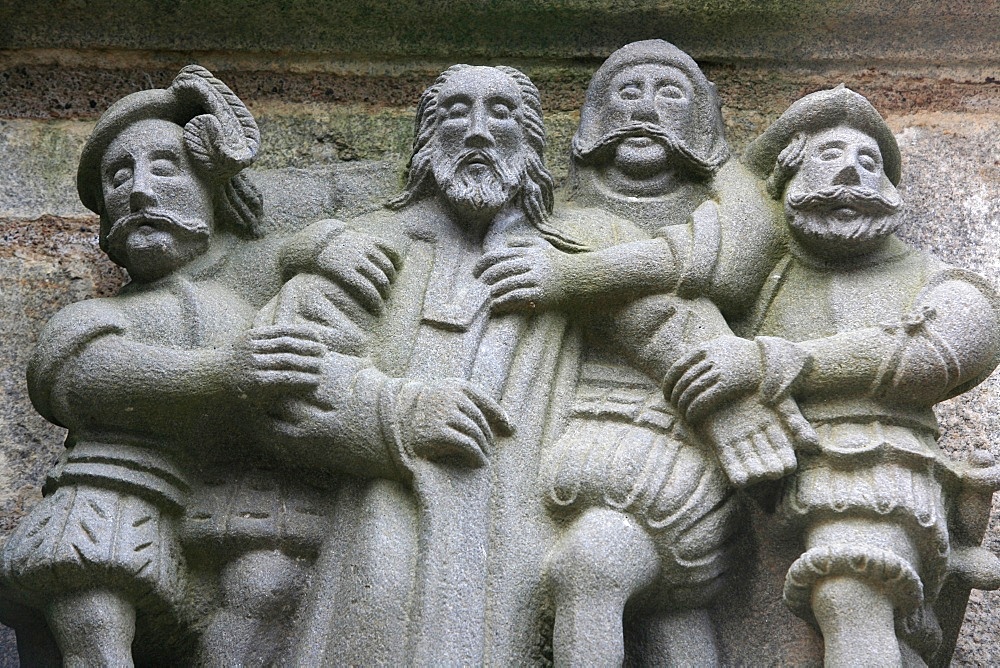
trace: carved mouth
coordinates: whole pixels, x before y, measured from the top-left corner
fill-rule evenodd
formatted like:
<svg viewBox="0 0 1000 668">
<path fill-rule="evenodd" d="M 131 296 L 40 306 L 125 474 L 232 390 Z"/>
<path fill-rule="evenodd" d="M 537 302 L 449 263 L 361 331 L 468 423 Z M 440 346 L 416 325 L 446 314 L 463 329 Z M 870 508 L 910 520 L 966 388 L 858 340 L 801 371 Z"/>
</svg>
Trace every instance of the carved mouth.
<svg viewBox="0 0 1000 668">
<path fill-rule="evenodd" d="M 845 221 L 855 220 L 860 214 L 857 208 L 850 206 L 844 206 L 833 209 L 830 214 L 838 220 Z"/>
<path fill-rule="evenodd" d="M 480 151 L 475 151 L 467 154 L 461 159 L 459 165 L 462 166 L 469 166 L 478 165 L 486 167 L 492 167 L 494 163 L 490 156 Z"/>
<path fill-rule="evenodd" d="M 622 144 L 623 144 L 631 148 L 646 148 L 654 144 L 656 142 L 653 138 L 643 135 L 629 136 L 622 140 Z"/>
</svg>

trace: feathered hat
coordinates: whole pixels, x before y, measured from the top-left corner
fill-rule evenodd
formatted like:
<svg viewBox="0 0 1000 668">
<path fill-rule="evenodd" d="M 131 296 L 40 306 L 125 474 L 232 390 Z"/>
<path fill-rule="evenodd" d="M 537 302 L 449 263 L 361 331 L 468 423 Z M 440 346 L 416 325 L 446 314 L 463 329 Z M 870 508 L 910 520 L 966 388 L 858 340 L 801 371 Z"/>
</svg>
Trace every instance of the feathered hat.
<svg viewBox="0 0 1000 668">
<path fill-rule="evenodd" d="M 212 179 L 224 185 L 222 201 L 216 203 L 218 213 L 225 215 L 239 228 L 254 234 L 262 209 L 261 197 L 250 181 L 238 173 L 255 161 L 260 148 L 260 133 L 254 118 L 236 94 L 206 69 L 195 64 L 183 68 L 168 88 L 145 90 L 128 95 L 115 103 L 102 115 L 84 147 L 77 174 L 77 187 L 82 203 L 89 209 L 102 216 L 101 243 L 103 249 L 110 224 L 103 212 L 103 195 L 100 164 L 107 147 L 125 129 L 138 121 L 156 119 L 171 121 L 183 128 L 185 144 L 192 157 Z"/>
</svg>

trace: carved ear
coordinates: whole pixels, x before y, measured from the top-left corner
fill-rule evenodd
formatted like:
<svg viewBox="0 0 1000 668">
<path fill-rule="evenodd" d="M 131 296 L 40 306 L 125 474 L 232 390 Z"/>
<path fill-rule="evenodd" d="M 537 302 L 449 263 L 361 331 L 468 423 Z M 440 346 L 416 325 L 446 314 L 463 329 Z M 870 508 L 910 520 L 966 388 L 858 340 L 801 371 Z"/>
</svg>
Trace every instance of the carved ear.
<svg viewBox="0 0 1000 668">
<path fill-rule="evenodd" d="M 188 101 L 206 112 L 191 119 L 184 127 L 185 141 L 194 158 L 220 179 L 230 178 L 255 160 L 260 148 L 260 135 L 255 120 L 241 100 L 224 84 L 207 70 L 196 64 L 183 68 L 170 87 L 179 98 Z"/>
</svg>

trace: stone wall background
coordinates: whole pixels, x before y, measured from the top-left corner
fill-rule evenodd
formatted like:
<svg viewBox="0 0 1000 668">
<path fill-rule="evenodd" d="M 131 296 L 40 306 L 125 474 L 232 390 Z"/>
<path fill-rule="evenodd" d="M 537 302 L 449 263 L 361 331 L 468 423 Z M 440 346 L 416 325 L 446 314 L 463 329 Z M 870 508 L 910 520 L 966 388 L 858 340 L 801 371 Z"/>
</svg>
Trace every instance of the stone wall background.
<svg viewBox="0 0 1000 668">
<path fill-rule="evenodd" d="M 263 152 L 255 170 L 273 214 L 292 226 L 325 216 L 349 217 L 396 191 L 411 137 L 416 98 L 441 70 L 456 62 L 515 65 L 529 74 L 541 90 L 550 142 L 548 161 L 557 179 L 565 179 L 569 144 L 589 77 L 607 54 L 628 41 L 661 36 L 691 53 L 720 89 L 730 144 L 737 153 L 799 96 L 843 82 L 868 97 L 889 121 L 903 153 L 903 193 L 908 209 L 905 238 L 950 262 L 1000 280 L 1000 3 L 945 2 L 726 0 L 693 1 L 505 0 L 304 1 L 294 0 L 178 0 L 174 2 L 90 0 L 47 2 L 6 0 L 0 16 L 0 541 L 40 497 L 40 483 L 60 452 L 64 433 L 33 413 L 24 384 L 26 362 L 42 325 L 66 303 L 114 292 L 125 278 L 97 249 L 97 219 L 76 199 L 75 174 L 79 151 L 100 113 L 119 97 L 139 89 L 167 86 L 180 66 L 197 61 L 229 84 L 247 103 L 262 128 Z M 940 407 L 945 447 L 958 453 L 985 447 L 1000 456 L 1000 380 L 995 376 L 974 391 Z M 1000 594 L 973 592 L 953 662 L 955 666 L 1000 664 Z M 722 633 L 743 635 L 756 644 L 747 656 L 798 657 L 797 663 L 816 662 L 815 648 L 782 646 L 773 633 L 776 624 L 800 624 L 778 603 L 768 614 Z M 0 632 L 0 666 L 17 666 L 12 632 Z M 995 503 L 985 543 L 1000 552 L 1000 503 Z"/>
</svg>

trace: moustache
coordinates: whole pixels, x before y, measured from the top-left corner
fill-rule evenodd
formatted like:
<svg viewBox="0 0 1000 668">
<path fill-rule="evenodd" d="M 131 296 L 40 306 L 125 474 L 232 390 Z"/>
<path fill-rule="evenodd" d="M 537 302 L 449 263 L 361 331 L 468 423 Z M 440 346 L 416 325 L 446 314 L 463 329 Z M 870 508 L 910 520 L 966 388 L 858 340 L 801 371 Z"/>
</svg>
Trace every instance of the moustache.
<svg viewBox="0 0 1000 668">
<path fill-rule="evenodd" d="M 116 221 L 111 227 L 107 236 L 108 243 L 112 245 L 124 241 L 128 234 L 145 225 L 161 230 L 178 230 L 194 236 L 209 236 L 210 232 L 209 225 L 203 221 L 186 221 L 164 212 L 152 210 L 142 210 L 128 215 Z"/>
<path fill-rule="evenodd" d="M 140 210 L 117 220 L 111 227 L 106 238 L 106 243 L 109 255 L 114 259 L 117 255 L 117 249 L 121 249 L 130 234 L 144 225 L 156 229 L 175 233 L 179 232 L 185 236 L 195 238 L 207 238 L 212 233 L 207 222 L 194 220 L 190 221 L 184 220 L 162 211 L 152 210 Z"/>
<path fill-rule="evenodd" d="M 851 207 L 864 214 L 876 216 L 886 216 L 896 213 L 900 209 L 902 204 L 898 195 L 886 196 L 875 190 L 857 186 L 836 185 L 823 188 L 814 192 L 799 194 L 790 193 L 787 197 L 787 203 L 790 208 L 797 211 L 820 211 L 844 207 Z"/>
<path fill-rule="evenodd" d="M 522 163 L 510 164 L 503 160 L 497 151 L 491 147 L 470 149 L 452 157 L 443 164 L 439 161 L 444 157 L 439 151 L 437 163 L 434 168 L 434 172 L 439 184 L 443 186 L 455 180 L 457 174 L 465 168 L 478 164 L 487 167 L 499 181 L 510 186 L 516 185 L 519 181 L 523 167 Z M 462 178 L 466 180 L 479 180 L 466 173 Z"/>
<path fill-rule="evenodd" d="M 470 166 L 474 164 L 481 164 L 486 166 L 496 173 L 500 173 L 502 161 L 496 151 L 490 148 L 471 149 L 458 155 L 453 159 L 450 171 L 454 173 L 464 167 Z"/>
<path fill-rule="evenodd" d="M 649 138 L 664 146 L 671 153 L 681 158 L 683 162 L 700 175 L 705 176 L 712 175 L 718 166 L 696 154 L 672 132 L 657 124 L 642 122 L 634 122 L 611 130 L 591 144 L 584 143 L 578 136 L 574 137 L 572 149 L 574 158 L 582 164 L 605 161 L 609 153 L 623 140 L 636 137 Z"/>
</svg>

